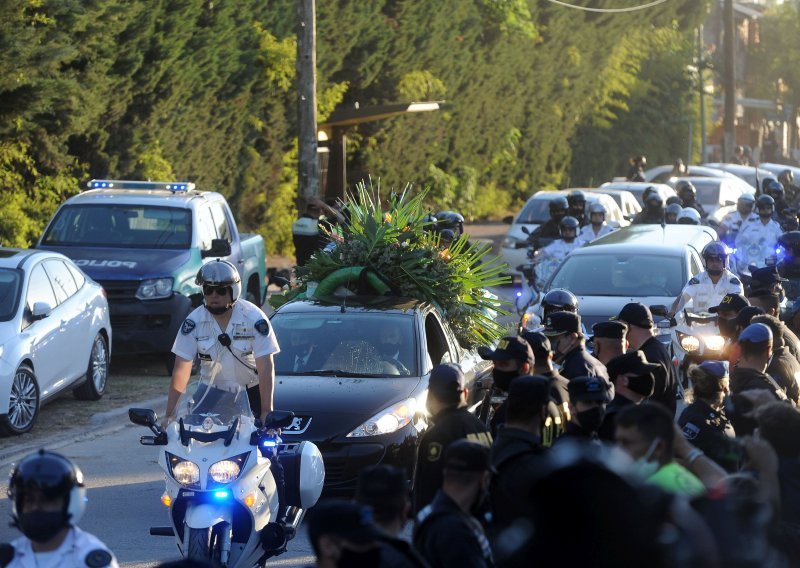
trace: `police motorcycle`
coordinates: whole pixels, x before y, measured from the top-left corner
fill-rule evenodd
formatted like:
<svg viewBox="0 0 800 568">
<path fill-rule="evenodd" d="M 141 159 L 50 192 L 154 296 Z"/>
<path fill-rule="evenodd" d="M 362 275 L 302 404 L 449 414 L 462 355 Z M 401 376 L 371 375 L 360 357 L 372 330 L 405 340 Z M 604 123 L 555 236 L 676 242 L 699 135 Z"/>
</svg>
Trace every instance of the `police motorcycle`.
<svg viewBox="0 0 800 568">
<path fill-rule="evenodd" d="M 169 526 L 151 527 L 150 534 L 156 536 L 174 536 L 180 553 L 188 560 L 202 560 L 228 568 L 263 567 L 267 559 L 286 552 L 287 542 L 294 537 L 306 511 L 316 503 L 322 491 L 324 480 L 324 464 L 318 448 L 311 442 L 284 444 L 276 432 L 292 423 L 294 413 L 286 411 L 272 411 L 263 427 L 252 415 L 245 389 L 235 384 L 212 380 L 191 383 L 176 405 L 175 420 L 164 429 L 159 426 L 153 409 L 129 408 L 129 418 L 135 424 L 149 428 L 155 436 L 142 436 L 139 443 L 150 446 L 164 446 L 159 452 L 158 463 L 164 471 L 166 486 L 160 501 L 168 508 Z M 276 523 L 279 514 L 277 486 L 270 469 L 270 456 L 275 451 L 285 471 L 287 509 L 284 523 Z"/>
</svg>

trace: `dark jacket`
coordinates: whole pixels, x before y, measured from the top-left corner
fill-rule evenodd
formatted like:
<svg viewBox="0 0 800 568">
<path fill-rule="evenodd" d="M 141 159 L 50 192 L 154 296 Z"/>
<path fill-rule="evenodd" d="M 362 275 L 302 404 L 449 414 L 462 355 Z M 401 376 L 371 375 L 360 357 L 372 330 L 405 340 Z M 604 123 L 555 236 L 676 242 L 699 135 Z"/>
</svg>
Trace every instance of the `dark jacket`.
<svg viewBox="0 0 800 568">
<path fill-rule="evenodd" d="M 537 250 L 549 244 L 555 239 L 560 238 L 560 230 L 559 223 L 551 219 L 549 219 L 530 234 L 529 240 Z"/>
<path fill-rule="evenodd" d="M 492 438 L 485 424 L 464 408 L 451 408 L 443 411 L 436 416 L 433 425 L 426 430 L 422 437 L 418 450 L 414 484 L 414 493 L 413 497 L 414 511 L 418 512 L 430 502 L 442 484 L 442 458 L 445 450 L 449 444 L 460 439 L 467 438 L 491 446 Z"/>
<path fill-rule="evenodd" d="M 607 406 L 605 420 L 598 431 L 598 435 L 601 440 L 612 442 L 614 441 L 614 435 L 616 414 L 624 407 L 634 404 L 634 402 L 626 397 L 616 392 L 614 399 Z"/>
<path fill-rule="evenodd" d="M 663 210 L 657 214 L 650 214 L 643 210 L 636 214 L 630 224 L 661 224 L 665 222 L 665 219 Z"/>
<path fill-rule="evenodd" d="M 568 353 L 566 355 L 559 370 L 560 374 L 569 380 L 582 376 L 603 377 L 607 382 L 609 378 L 605 366 L 598 360 L 588 353 L 584 346 L 580 345 Z"/>
<path fill-rule="evenodd" d="M 432 502 L 417 515 L 413 541 L 415 548 L 429 563 L 432 568 L 484 568 L 494 566 L 489 542 L 481 525 L 473 516 L 466 514 L 444 491 L 438 491 Z"/>
<path fill-rule="evenodd" d="M 800 377 L 800 362 L 793 356 L 788 351 L 784 346 L 774 350 L 772 359 L 767 369 L 767 373 L 783 388 L 787 396 L 797 404 L 800 400 L 800 390 L 797 377 Z"/>
<path fill-rule="evenodd" d="M 793 523 L 800 526 L 800 458 L 779 458 L 778 477 L 780 486 L 781 504 L 781 521 Z"/>
<path fill-rule="evenodd" d="M 518 428 L 505 427 L 500 430 L 491 450 L 491 463 L 495 473 L 492 482 L 490 493 L 494 523 L 499 531 L 521 516 L 533 516 L 527 496 L 534 481 L 545 473 L 546 449 L 542 447 L 540 438 Z"/>
<path fill-rule="evenodd" d="M 778 400 L 786 399 L 786 395 L 773 379 L 767 374 L 754 369 L 737 366 L 730 374 L 730 389 L 732 394 L 737 394 L 746 390 L 761 389 L 766 389 L 773 393 Z"/>
<path fill-rule="evenodd" d="M 639 349 L 645 356 L 648 362 L 653 363 L 659 363 L 662 367 L 656 370 L 653 374 L 655 380 L 654 391 L 650 399 L 659 402 L 668 408 L 674 415 L 676 411 L 677 407 L 678 374 L 676 370 L 666 346 L 659 341 L 656 337 L 652 337 L 645 341 Z"/>
<path fill-rule="evenodd" d="M 735 432 L 724 411 L 717 411 L 704 401 L 696 400 L 684 409 L 679 418 L 678 423 L 685 438 L 693 445 L 701 450 L 710 458 L 729 472 L 733 473 L 737 471 L 742 457 L 742 446 L 735 441 Z"/>
</svg>

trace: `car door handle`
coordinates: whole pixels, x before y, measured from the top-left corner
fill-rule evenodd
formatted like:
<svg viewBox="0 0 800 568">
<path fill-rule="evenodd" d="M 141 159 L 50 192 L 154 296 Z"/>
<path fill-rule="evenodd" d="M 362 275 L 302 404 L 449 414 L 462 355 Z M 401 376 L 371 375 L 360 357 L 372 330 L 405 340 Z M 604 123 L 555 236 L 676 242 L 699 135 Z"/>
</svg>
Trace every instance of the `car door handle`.
<svg viewBox="0 0 800 568">
<path fill-rule="evenodd" d="M 60 325 L 60 329 L 62 329 L 62 330 L 66 328 L 68 324 L 68 321 L 62 319 Z"/>
</svg>

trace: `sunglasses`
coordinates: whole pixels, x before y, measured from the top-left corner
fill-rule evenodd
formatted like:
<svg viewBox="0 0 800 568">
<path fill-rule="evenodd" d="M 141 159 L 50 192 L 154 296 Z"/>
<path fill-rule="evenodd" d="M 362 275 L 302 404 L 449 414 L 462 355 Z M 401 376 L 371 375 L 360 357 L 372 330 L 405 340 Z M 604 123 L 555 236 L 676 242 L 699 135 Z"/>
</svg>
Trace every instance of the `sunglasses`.
<svg viewBox="0 0 800 568">
<path fill-rule="evenodd" d="M 230 288 L 227 286 L 203 285 L 203 291 L 204 295 L 209 296 L 215 294 L 221 296 L 225 296 Z"/>
<path fill-rule="evenodd" d="M 724 262 L 727 258 L 723 256 L 713 255 L 709 255 L 705 257 L 707 261 L 717 261 Z"/>
</svg>

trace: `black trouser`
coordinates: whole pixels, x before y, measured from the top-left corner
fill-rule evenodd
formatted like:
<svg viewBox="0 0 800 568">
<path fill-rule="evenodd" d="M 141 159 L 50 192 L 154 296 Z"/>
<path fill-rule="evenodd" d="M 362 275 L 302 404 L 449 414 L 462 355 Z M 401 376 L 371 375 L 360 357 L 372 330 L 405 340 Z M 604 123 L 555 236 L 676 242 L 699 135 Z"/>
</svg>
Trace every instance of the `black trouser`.
<svg viewBox="0 0 800 568">
<path fill-rule="evenodd" d="M 286 511 L 285 480 L 284 469 L 277 455 L 277 449 L 274 449 L 272 453 L 269 457 L 271 464 L 271 471 L 276 484 L 276 488 L 278 495 L 279 507 L 277 520 L 281 520 L 285 519 Z M 260 391 L 258 385 L 246 389 L 247 394 L 252 413 L 256 418 L 260 420 L 261 410 Z"/>
</svg>

